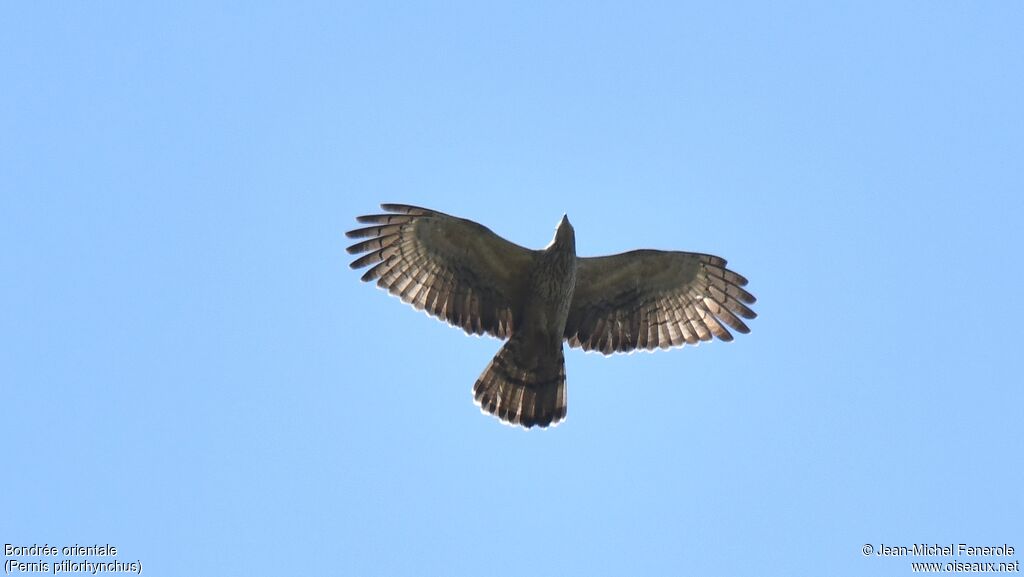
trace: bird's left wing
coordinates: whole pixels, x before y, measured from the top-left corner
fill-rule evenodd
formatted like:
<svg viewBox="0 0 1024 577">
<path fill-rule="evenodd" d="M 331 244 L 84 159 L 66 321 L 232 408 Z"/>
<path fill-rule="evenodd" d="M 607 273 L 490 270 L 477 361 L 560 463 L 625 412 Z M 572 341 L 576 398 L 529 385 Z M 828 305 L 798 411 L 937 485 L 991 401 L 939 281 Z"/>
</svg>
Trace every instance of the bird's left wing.
<svg viewBox="0 0 1024 577">
<path fill-rule="evenodd" d="M 368 253 L 350 263 L 353 269 L 373 265 L 362 277 L 362 281 L 373 281 L 411 305 L 472 334 L 487 333 L 499 338 L 509 338 L 515 322 L 514 313 L 519 308 L 535 252 L 505 240 L 480 224 L 432 210 L 408 205 L 382 204 L 381 208 L 388 213 L 357 217 L 358 222 L 374 225 L 346 232 L 349 238 L 369 238 L 347 248 L 350 254 Z"/>
<path fill-rule="evenodd" d="M 666 348 L 710 340 L 714 337 L 727 341 L 733 338 L 724 324 L 742 333 L 750 332 L 741 318 L 751 319 L 757 316 L 747 305 L 755 303 L 755 298 L 743 288 L 748 283 L 744 277 L 726 268 L 726 260 L 715 256 L 695 253 L 648 250 L 638 250 L 617 255 L 578 259 L 576 287 L 564 335 L 570 346 L 609 354 L 644 349 Z"/>
</svg>

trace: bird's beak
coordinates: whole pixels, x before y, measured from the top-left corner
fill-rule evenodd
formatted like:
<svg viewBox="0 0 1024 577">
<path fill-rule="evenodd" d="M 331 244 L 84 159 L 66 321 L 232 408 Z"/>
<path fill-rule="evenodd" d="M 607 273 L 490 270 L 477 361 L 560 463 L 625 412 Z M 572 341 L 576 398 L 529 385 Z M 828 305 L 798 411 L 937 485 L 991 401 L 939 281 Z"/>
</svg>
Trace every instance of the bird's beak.
<svg viewBox="0 0 1024 577">
<path fill-rule="evenodd" d="M 567 215 L 563 214 L 563 218 L 560 222 L 559 226 L 564 226 L 570 224 Z"/>
</svg>

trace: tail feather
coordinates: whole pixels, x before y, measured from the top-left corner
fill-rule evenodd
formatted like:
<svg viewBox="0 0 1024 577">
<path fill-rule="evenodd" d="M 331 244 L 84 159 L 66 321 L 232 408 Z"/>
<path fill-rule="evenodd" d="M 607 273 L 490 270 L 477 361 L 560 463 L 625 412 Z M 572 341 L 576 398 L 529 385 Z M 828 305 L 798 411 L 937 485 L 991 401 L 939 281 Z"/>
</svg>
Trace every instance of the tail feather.
<svg viewBox="0 0 1024 577">
<path fill-rule="evenodd" d="M 537 355 L 528 353 L 526 344 L 519 335 L 514 335 L 495 356 L 476 382 L 473 389 L 475 402 L 483 411 L 494 415 L 506 423 L 526 427 L 555 425 L 565 419 L 567 412 L 567 401 L 564 359 L 561 343 Z"/>
</svg>

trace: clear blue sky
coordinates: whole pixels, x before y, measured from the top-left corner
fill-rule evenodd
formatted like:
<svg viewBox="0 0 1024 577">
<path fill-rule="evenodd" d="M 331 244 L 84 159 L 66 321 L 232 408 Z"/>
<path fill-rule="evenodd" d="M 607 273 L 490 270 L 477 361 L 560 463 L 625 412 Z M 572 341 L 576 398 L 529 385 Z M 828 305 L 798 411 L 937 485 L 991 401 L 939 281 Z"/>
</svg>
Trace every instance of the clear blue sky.
<svg viewBox="0 0 1024 577">
<path fill-rule="evenodd" d="M 1021 233 L 1024 216 L 1024 5 L 1018 2 L 638 3 L 483 3 L 31 2 L 8 5 L 0 22 L 0 340 L 3 544 L 114 544 L 123 560 L 140 559 L 146 575 L 907 575 L 910 560 L 862 557 L 864 543 L 1007 543 L 1024 550 Z M 524 432 L 479 414 L 469 390 L 500 342 L 465 336 L 357 280 L 342 234 L 382 201 L 419 204 L 480 221 L 520 245 L 543 247 L 564 211 L 573 220 L 581 256 L 657 247 L 715 253 L 750 279 L 759 318 L 734 343 L 609 358 L 567 350 L 569 419 L 554 430 Z"/>
</svg>

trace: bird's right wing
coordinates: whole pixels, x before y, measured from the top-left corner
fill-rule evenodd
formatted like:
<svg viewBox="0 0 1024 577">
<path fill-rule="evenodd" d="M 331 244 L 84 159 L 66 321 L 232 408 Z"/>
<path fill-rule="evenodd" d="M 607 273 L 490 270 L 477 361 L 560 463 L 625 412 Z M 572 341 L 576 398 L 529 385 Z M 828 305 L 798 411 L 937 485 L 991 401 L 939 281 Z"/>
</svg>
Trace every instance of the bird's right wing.
<svg viewBox="0 0 1024 577">
<path fill-rule="evenodd" d="M 648 250 L 638 250 L 616 255 L 578 259 L 576 286 L 564 335 L 570 346 L 609 354 L 644 349 L 666 348 L 710 340 L 714 337 L 728 341 L 733 338 L 724 324 L 744 334 L 750 331 L 741 318 L 751 319 L 757 316 L 747 305 L 755 302 L 755 298 L 743 288 L 748 283 L 744 277 L 726 268 L 726 260 L 715 256 L 695 253 Z"/>
<path fill-rule="evenodd" d="M 348 247 L 349 254 L 367 253 L 351 263 L 353 269 L 373 265 L 362 277 L 362 281 L 373 281 L 411 305 L 472 334 L 488 334 L 503 339 L 510 336 L 515 322 L 514 311 L 519 310 L 535 252 L 505 240 L 480 224 L 432 210 L 407 205 L 382 204 L 381 208 L 388 213 L 357 217 L 358 222 L 374 225 L 346 232 L 349 238 L 370 238 Z"/>
</svg>

